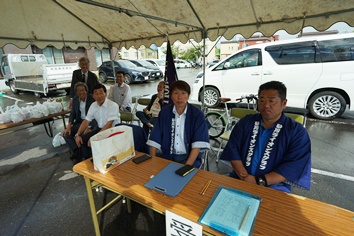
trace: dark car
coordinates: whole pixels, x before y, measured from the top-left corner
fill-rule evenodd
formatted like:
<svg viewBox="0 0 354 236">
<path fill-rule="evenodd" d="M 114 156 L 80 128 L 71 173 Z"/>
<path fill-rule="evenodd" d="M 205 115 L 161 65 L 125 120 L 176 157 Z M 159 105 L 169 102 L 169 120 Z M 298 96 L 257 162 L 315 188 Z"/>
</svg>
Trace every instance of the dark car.
<svg viewBox="0 0 354 236">
<path fill-rule="evenodd" d="M 113 70 L 112 63 L 114 63 L 115 74 L 117 70 L 122 71 L 123 71 L 125 76 L 125 83 L 129 84 L 131 83 L 138 82 L 142 82 L 155 79 L 156 78 L 151 77 L 151 71 L 145 68 L 139 67 L 137 66 L 133 63 L 128 60 L 116 60 L 114 61 L 107 61 L 103 62 L 101 66 L 99 68 L 99 79 L 101 83 L 105 82 L 109 79 L 114 79 L 115 77 L 113 73 Z"/>
<path fill-rule="evenodd" d="M 153 77 L 155 79 L 159 79 L 163 78 L 163 74 L 161 70 L 157 67 L 153 65 L 149 62 L 145 60 L 141 60 L 135 59 L 137 60 L 128 60 L 130 61 L 139 67 L 142 67 L 147 69 L 151 71 L 151 77 Z"/>
</svg>

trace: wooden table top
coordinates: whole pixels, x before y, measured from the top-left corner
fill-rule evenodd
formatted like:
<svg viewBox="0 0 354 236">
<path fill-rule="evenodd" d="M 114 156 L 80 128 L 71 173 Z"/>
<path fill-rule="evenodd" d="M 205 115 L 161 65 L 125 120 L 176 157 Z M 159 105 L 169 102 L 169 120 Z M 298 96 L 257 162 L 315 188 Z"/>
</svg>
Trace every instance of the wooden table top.
<svg viewBox="0 0 354 236">
<path fill-rule="evenodd" d="M 0 130 L 7 129 L 7 128 L 11 128 L 23 125 L 40 121 L 50 118 L 66 115 L 66 114 L 70 113 L 70 110 L 65 110 L 57 113 L 51 114 L 50 114 L 47 116 L 46 116 L 39 118 L 33 118 L 25 120 L 21 122 L 16 123 L 12 122 L 7 123 L 3 124 L 0 124 Z"/>
<path fill-rule="evenodd" d="M 84 161 L 74 166 L 73 170 L 79 174 L 89 178 L 109 187 L 110 188 L 135 201 L 151 208 L 160 213 L 164 213 L 166 209 L 193 221 L 197 222 L 207 206 L 217 189 L 220 185 L 242 190 L 260 196 L 262 200 L 257 217 L 253 233 L 255 235 L 354 235 L 354 212 L 329 204 L 300 196 L 279 191 L 245 182 L 229 177 L 206 171 L 200 170 L 179 194 L 174 198 L 165 195 L 144 187 L 144 184 L 149 180 L 151 175 L 155 175 L 167 165 L 169 161 L 158 157 L 154 157 L 139 164 L 135 164 L 130 160 L 117 167 L 105 174 L 99 172 L 94 170 L 91 160 Z M 200 195 L 200 191 L 209 180 L 213 180 L 212 181 L 204 196 Z M 220 234 L 207 226 L 203 225 L 203 230 L 213 234 Z M 143 154 L 136 152 L 137 157 Z"/>
</svg>

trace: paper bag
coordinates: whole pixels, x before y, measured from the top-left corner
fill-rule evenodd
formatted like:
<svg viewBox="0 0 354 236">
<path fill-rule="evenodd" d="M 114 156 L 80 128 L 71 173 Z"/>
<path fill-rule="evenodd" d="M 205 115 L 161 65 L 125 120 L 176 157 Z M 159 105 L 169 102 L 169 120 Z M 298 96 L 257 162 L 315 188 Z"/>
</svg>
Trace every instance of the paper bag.
<svg viewBox="0 0 354 236">
<path fill-rule="evenodd" d="M 113 127 L 109 129 L 102 131 L 91 137 L 91 144 L 93 159 L 94 166 L 96 170 L 100 171 L 101 173 L 105 173 L 135 156 L 135 152 L 133 134 L 132 128 L 128 126 L 123 125 L 121 126 Z"/>
</svg>

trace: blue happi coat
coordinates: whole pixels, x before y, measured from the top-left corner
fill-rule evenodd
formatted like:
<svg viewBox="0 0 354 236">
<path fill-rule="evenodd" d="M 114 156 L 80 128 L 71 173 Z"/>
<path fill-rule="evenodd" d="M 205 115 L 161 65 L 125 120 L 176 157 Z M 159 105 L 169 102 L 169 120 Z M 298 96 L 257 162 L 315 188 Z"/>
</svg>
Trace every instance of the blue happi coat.
<svg viewBox="0 0 354 236">
<path fill-rule="evenodd" d="M 185 148 L 188 156 L 192 148 L 201 148 L 201 150 L 205 150 L 210 148 L 208 130 L 204 115 L 200 110 L 191 104 L 187 104 L 187 108 L 185 124 L 184 139 Z M 158 119 L 154 126 L 147 143 L 148 145 L 153 146 L 162 151 L 161 157 L 167 159 L 172 160 L 173 140 L 172 135 L 174 128 L 172 128 L 172 122 L 175 118 L 175 114 L 173 113 L 173 109 L 174 105 L 169 105 L 161 110 L 159 114 Z M 198 167 L 201 165 L 200 154 L 193 165 L 193 166 Z"/>
<path fill-rule="evenodd" d="M 287 192 L 291 192 L 291 186 L 295 186 L 307 189 L 310 189 L 311 167 L 311 146 L 309 137 L 305 128 L 299 123 L 288 117 L 283 113 L 281 117 L 273 127 L 268 138 L 265 142 L 264 150 L 261 154 L 261 158 L 255 170 L 255 173 L 252 173 L 252 163 L 256 147 L 259 141 L 259 136 L 261 121 L 261 114 L 248 115 L 240 120 L 235 126 L 231 134 L 228 142 L 221 157 L 222 160 L 241 160 L 248 173 L 257 176 L 264 175 L 273 171 L 285 177 L 287 181 L 272 185 L 268 187 Z M 239 178 L 233 170 L 230 176 Z"/>
</svg>

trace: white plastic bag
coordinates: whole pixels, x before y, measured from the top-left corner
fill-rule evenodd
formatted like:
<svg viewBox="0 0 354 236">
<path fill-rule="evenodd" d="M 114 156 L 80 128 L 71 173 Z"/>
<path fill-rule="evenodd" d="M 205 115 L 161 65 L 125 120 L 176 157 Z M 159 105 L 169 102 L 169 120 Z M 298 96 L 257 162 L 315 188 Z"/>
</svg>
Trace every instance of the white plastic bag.
<svg viewBox="0 0 354 236">
<path fill-rule="evenodd" d="M 55 135 L 52 141 L 52 145 L 55 147 L 58 147 L 65 144 L 66 143 L 64 139 L 61 134 L 62 133 L 59 133 Z"/>
<path fill-rule="evenodd" d="M 24 120 L 29 119 L 31 115 L 30 108 L 31 110 L 31 106 L 25 106 L 27 107 L 22 107 L 21 109 L 21 113 L 24 118 Z"/>
<path fill-rule="evenodd" d="M 2 108 L 0 106 L 0 124 L 8 123 L 11 122 L 11 118 L 9 113 L 4 112 Z"/>
<path fill-rule="evenodd" d="M 40 111 L 40 106 L 41 104 L 37 101 L 36 105 L 31 107 L 30 112 L 31 113 L 30 116 L 32 118 L 39 118 L 43 117 L 43 115 Z"/>
<path fill-rule="evenodd" d="M 10 117 L 12 122 L 17 123 L 22 122 L 24 120 L 24 116 L 22 115 L 21 110 L 18 106 L 17 103 L 19 102 L 17 101 L 16 100 L 15 105 L 11 106 L 9 106 L 5 109 L 7 110 L 6 112 L 10 114 Z"/>
</svg>

